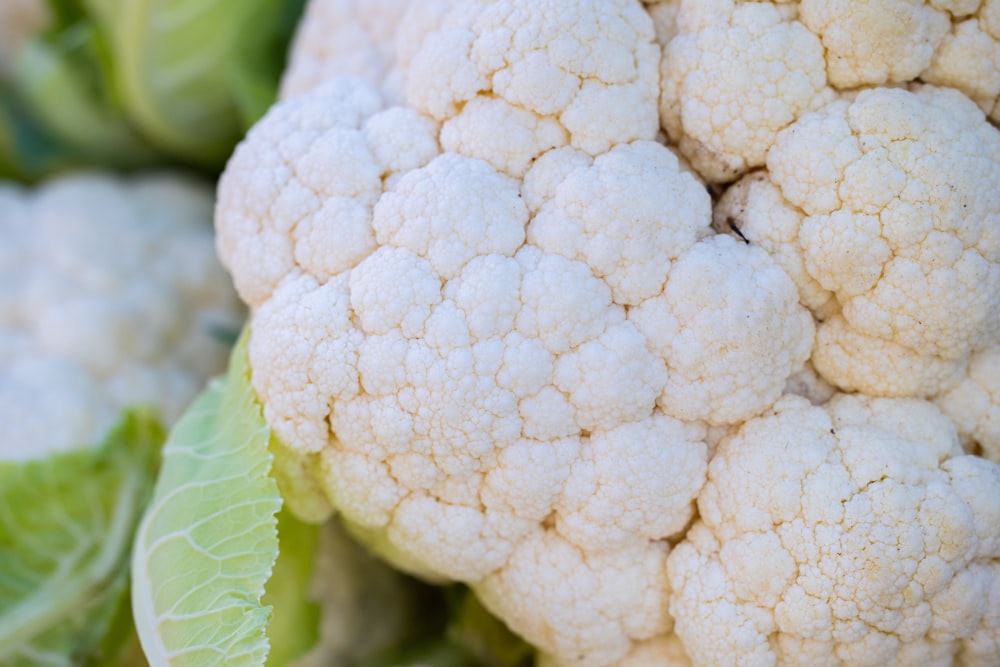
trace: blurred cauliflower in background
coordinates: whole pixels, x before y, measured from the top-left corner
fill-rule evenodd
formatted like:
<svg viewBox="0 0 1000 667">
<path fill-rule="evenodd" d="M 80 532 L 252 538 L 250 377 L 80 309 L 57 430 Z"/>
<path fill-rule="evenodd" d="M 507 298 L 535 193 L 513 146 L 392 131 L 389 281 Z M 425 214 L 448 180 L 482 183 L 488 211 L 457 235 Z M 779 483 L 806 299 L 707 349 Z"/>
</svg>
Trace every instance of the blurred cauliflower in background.
<svg viewBox="0 0 1000 667">
<path fill-rule="evenodd" d="M 150 494 L 165 430 L 179 415 L 210 376 L 220 371 L 245 314 L 215 256 L 211 225 L 212 191 L 206 184 L 176 175 L 161 174 L 125 178 L 97 172 L 80 172 L 30 188 L 7 182 L 0 185 L 0 422 L 5 436 L 0 441 L 0 590 L 0 663 L 10 667 L 58 664 L 67 659 L 113 659 L 132 625 L 122 613 L 132 533 Z"/>
<path fill-rule="evenodd" d="M 98 173 L 80 173 L 50 181 L 34 190 L 10 184 L 0 186 L 0 418 L 8 435 L 0 445 L 0 459 L 32 459 L 71 447 L 94 444 L 104 436 L 125 408 L 145 403 L 156 408 L 167 423 L 172 423 L 208 379 L 225 368 L 228 348 L 242 324 L 243 310 L 215 255 L 211 228 L 212 194 L 209 186 L 183 177 L 163 175 L 126 179 Z"/>
</svg>

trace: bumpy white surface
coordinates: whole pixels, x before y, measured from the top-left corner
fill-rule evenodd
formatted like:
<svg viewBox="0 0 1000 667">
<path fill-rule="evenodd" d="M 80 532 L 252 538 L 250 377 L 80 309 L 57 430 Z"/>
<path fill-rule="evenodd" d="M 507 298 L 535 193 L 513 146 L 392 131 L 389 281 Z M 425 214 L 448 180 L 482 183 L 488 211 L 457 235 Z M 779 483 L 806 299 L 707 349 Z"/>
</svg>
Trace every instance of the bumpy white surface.
<svg viewBox="0 0 1000 667">
<path fill-rule="evenodd" d="M 708 180 L 724 182 L 762 163 L 776 133 L 806 111 L 817 107 L 834 95 L 826 80 L 823 46 L 819 38 L 794 18 L 788 6 L 761 2 L 711 1 L 679 1 L 675 35 L 666 45 L 661 63 L 662 91 L 660 110 L 663 127 L 696 169 Z"/>
<path fill-rule="evenodd" d="M 936 49 L 929 67 L 922 72 L 920 78 L 928 83 L 956 88 L 972 98 L 994 122 L 1000 122 L 1000 0 L 959 0 L 949 3 L 935 3 L 943 5 L 954 5 L 958 10 L 945 6 L 953 14 L 950 29 Z"/>
<path fill-rule="evenodd" d="M 384 0 L 377 2 L 362 0 L 310 0 L 300 21 L 290 50 L 288 63 L 282 78 L 280 96 L 287 98 L 313 89 L 332 77 L 350 75 L 361 77 L 378 84 L 388 99 L 398 103 L 404 99 L 406 72 L 413 50 L 430 30 L 438 24 L 443 14 L 456 0 Z"/>
<path fill-rule="evenodd" d="M 224 368 L 227 348 L 214 334 L 239 329 L 242 309 L 214 253 L 211 227 L 212 193 L 208 186 L 170 176 L 151 176 L 128 181 L 97 173 L 82 173 L 59 178 L 31 190 L 10 184 L 0 184 L 0 419 L 5 431 L 0 459 L 24 459 L 44 456 L 49 452 L 98 443 L 126 406 L 144 403 L 157 407 L 168 422 L 174 420 L 206 379 Z"/>
<path fill-rule="evenodd" d="M 960 0 L 952 2 L 915 0 L 812 0 L 769 2 L 750 0 L 670 0 L 666 8 L 651 12 L 667 39 L 661 64 L 662 79 L 661 118 L 664 128 L 703 177 L 712 182 L 727 182 L 762 164 L 777 132 L 836 94 L 868 86 L 896 85 L 917 81 L 958 88 L 996 120 L 1000 90 L 1000 0 Z"/>
<path fill-rule="evenodd" d="M 356 79 L 341 79 L 276 106 L 238 148 L 221 181 L 216 219 L 220 254 L 253 312 L 250 358 L 266 417 L 286 446 L 310 465 L 333 505 L 366 532 L 368 543 L 399 566 L 426 576 L 466 580 L 511 628 L 559 659 L 590 665 L 610 665 L 646 641 L 669 634 L 664 564 L 669 538 L 686 527 L 707 459 L 706 424 L 739 422 L 768 408 L 808 355 L 814 327 L 791 282 L 763 250 L 710 233 L 709 195 L 669 150 L 651 140 L 656 127 L 591 124 L 586 147 L 540 142 L 529 129 L 547 125 L 573 136 L 559 120 L 485 92 L 455 107 L 458 120 L 499 104 L 520 134 L 495 124 L 468 134 L 446 151 L 450 125 L 408 107 L 383 108 L 379 90 Z M 642 94 L 646 108 L 635 110 L 628 90 L 643 86 L 625 75 L 650 45 L 629 32 L 638 26 L 651 41 L 650 25 L 614 17 L 607 3 L 580 4 L 567 16 L 528 2 L 507 20 L 485 7 L 480 20 L 494 31 L 479 49 L 498 48 L 504 20 L 531 25 L 530 11 L 543 12 L 557 56 L 585 67 L 609 66 L 574 53 L 573 48 L 636 52 L 613 60 L 622 84 L 601 84 L 604 114 L 624 105 L 634 119 L 655 112 L 655 95 Z M 497 73 L 510 100 L 593 90 L 593 83 L 521 88 Z M 606 22 L 614 43 L 587 21 Z"/>
<path fill-rule="evenodd" d="M 970 359 L 966 374 L 958 384 L 934 398 L 935 403 L 952 419 L 966 448 L 972 450 L 977 448 L 983 456 L 1000 464 L 1000 343 L 976 353 Z"/>
<path fill-rule="evenodd" d="M 801 298 L 821 320 L 812 361 L 820 375 L 838 387 L 873 395 L 930 397 L 951 387 L 963 376 L 970 355 L 996 343 L 1000 332 L 1000 148 L 1000 133 L 971 101 L 953 90 L 923 86 L 911 91 L 884 88 L 863 91 L 852 101 L 840 100 L 806 116 L 779 133 L 767 157 L 767 173 L 750 175 L 730 188 L 715 211 L 715 226 L 721 230 L 731 222 L 752 242 L 769 250 L 798 285 Z"/>
<path fill-rule="evenodd" d="M 658 66 L 660 50 L 654 42 L 653 24 L 641 5 L 625 0 L 600 3 L 577 0 L 573 2 L 536 2 L 528 13 L 520 2 L 492 3 L 483 0 L 418 2 L 364 3 L 353 0 L 312 0 L 296 38 L 281 94 L 286 98 L 313 88 L 335 75 L 359 76 L 377 85 L 388 101 L 408 104 L 441 122 L 443 148 L 492 161 L 505 161 L 523 174 L 530 159 L 546 149 L 568 144 L 593 154 L 607 150 L 612 144 L 654 135 L 657 126 Z M 329 38 L 347 32 L 344 39 Z"/>
<path fill-rule="evenodd" d="M 841 394 L 820 408 L 797 396 L 781 400 L 772 414 L 747 421 L 735 435 L 722 441 L 709 467 L 708 481 L 698 500 L 700 518 L 670 555 L 668 564 L 675 629 L 695 666 L 741 665 L 910 666 L 994 665 L 1000 663 L 1000 617 L 996 598 L 1000 583 L 1000 467 L 980 457 L 963 455 L 952 424 L 930 403 L 915 399 L 876 399 Z"/>
</svg>

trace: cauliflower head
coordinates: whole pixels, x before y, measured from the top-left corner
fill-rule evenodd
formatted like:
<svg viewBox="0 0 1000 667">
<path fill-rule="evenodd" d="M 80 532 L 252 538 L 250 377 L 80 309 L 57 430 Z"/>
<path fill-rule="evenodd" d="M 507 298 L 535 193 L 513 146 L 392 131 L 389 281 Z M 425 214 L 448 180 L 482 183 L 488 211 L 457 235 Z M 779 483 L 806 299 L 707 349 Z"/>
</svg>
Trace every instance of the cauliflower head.
<svg viewBox="0 0 1000 667">
<path fill-rule="evenodd" d="M 413 49 L 411 45 L 420 43 L 425 35 L 438 24 L 441 15 L 453 4 L 453 0 L 424 0 L 418 3 L 411 0 L 384 0 L 380 2 L 364 2 L 360 0 L 310 0 L 298 25 L 288 56 L 288 61 L 281 80 L 280 97 L 284 99 L 307 91 L 336 76 L 353 75 L 377 83 L 390 101 L 402 102 L 405 97 L 405 71 Z"/>
<path fill-rule="evenodd" d="M 656 50 L 648 16 L 611 3 L 578 3 L 570 11 L 543 3 L 467 4 L 443 22 L 454 27 L 434 34 L 414 57 L 409 91 L 423 81 L 423 94 L 409 106 L 386 106 L 379 88 L 357 79 L 338 79 L 276 105 L 238 148 L 220 182 L 216 219 L 219 254 L 252 312 L 249 352 L 253 386 L 286 456 L 283 494 L 306 515 L 319 518 L 318 499 L 327 498 L 374 550 L 404 569 L 431 579 L 468 581 L 492 611 L 531 642 L 565 663 L 606 666 L 670 632 L 664 563 L 671 539 L 687 525 L 706 467 L 708 427 L 739 422 L 767 410 L 809 355 L 814 326 L 791 281 L 764 250 L 710 232 L 710 197 L 705 189 L 655 137 L 655 80 L 647 86 L 642 63 Z M 543 26 L 516 39 L 521 25 Z M 585 133 L 572 123 L 589 116 Z"/>
<path fill-rule="evenodd" d="M 700 518 L 668 558 L 675 629 L 694 665 L 867 665 L 984 666 L 1000 662 L 1000 619 L 996 613 L 1000 570 L 1000 467 L 986 459 L 962 454 L 953 425 L 932 404 L 918 399 L 873 398 L 840 394 L 820 408 L 795 395 L 781 400 L 771 414 L 746 421 L 736 434 L 722 441 L 710 465 L 706 484 L 698 499 Z"/>
<path fill-rule="evenodd" d="M 9 183 L 0 185 L 0 421 L 8 434 L 0 450 L 0 459 L 11 460 L 42 458 L 51 452 L 99 443 L 125 408 L 146 403 L 156 408 L 167 422 L 173 422 L 208 377 L 224 369 L 228 346 L 217 334 L 238 331 L 244 311 L 215 255 L 211 225 L 212 194 L 207 186 L 171 175 L 154 175 L 125 179 L 94 172 L 63 176 L 32 189 Z"/>
<path fill-rule="evenodd" d="M 767 171 L 754 173 L 729 188 L 714 212 L 716 229 L 736 231 L 771 252 L 798 285 L 801 299 L 820 320 L 812 361 L 821 376 L 838 387 L 871 395 L 931 397 L 955 385 L 964 374 L 970 355 L 995 344 L 1000 330 L 1000 188 L 1000 133 L 967 98 L 950 89 L 922 87 L 915 90 L 880 88 L 859 92 L 853 101 L 840 100 L 807 115 L 779 133 L 767 156 Z"/>
</svg>

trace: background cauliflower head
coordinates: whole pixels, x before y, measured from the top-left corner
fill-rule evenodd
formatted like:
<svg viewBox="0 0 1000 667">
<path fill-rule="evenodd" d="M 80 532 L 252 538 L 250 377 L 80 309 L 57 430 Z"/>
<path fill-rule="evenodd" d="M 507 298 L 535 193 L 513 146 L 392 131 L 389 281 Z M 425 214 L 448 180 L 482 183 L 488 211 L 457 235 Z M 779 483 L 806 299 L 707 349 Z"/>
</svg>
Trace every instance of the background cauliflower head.
<svg viewBox="0 0 1000 667">
<path fill-rule="evenodd" d="M 0 421 L 8 434 L 0 459 L 44 458 L 49 452 L 98 443 L 125 408 L 139 404 L 153 405 L 168 423 L 177 417 L 207 378 L 224 368 L 228 346 L 223 338 L 239 328 L 243 310 L 213 251 L 211 189 L 198 183 L 173 176 L 149 176 L 125 180 L 98 173 L 82 173 L 53 180 L 33 190 L 10 184 L 0 184 Z"/>
<path fill-rule="evenodd" d="M 438 63 L 424 78 L 429 107 L 384 107 L 378 89 L 354 79 L 339 79 L 276 106 L 239 147 L 221 180 L 216 218 L 220 254 L 253 313 L 249 347 L 253 385 L 287 454 L 283 494 L 303 513 L 317 518 L 316 498 L 327 497 L 374 549 L 403 568 L 430 578 L 469 581 L 492 610 L 533 643 L 565 663 L 609 664 L 670 631 L 664 563 L 670 539 L 686 526 L 706 468 L 706 426 L 739 422 L 768 408 L 809 354 L 814 329 L 791 281 L 765 251 L 710 232 L 709 194 L 642 121 L 604 126 L 594 119 L 622 111 L 621 119 L 655 117 L 655 94 L 630 95 L 646 85 L 636 65 L 652 45 L 653 31 L 645 13 L 616 15 L 609 3 L 579 4 L 568 15 L 528 2 L 518 12 L 473 2 L 449 20 L 475 29 L 446 31 L 414 60 Z M 596 68 L 598 48 L 623 53 L 612 72 L 540 81 L 523 77 L 516 63 L 534 58 L 530 73 L 565 71 L 546 60 Z M 494 59 L 490 50 L 520 48 L 516 26 L 543 24 L 550 43 Z M 476 59 L 433 56 L 457 39 L 497 70 L 483 79 Z M 565 140 L 538 143 L 536 133 L 506 132 L 507 128 L 549 127 Z M 592 118 L 585 134 L 570 128 L 576 106 Z M 450 123 L 465 117 L 478 119 L 458 133 Z M 470 7 L 483 13 L 469 23 Z"/>
<path fill-rule="evenodd" d="M 773 413 L 747 421 L 734 436 L 723 439 L 709 467 L 708 480 L 698 500 L 700 518 L 668 558 L 675 630 L 695 665 L 961 665 L 986 667 L 1000 661 L 1000 619 L 996 614 L 1000 575 L 1000 467 L 982 458 L 962 454 L 952 423 L 931 404 L 920 400 L 839 395 L 820 408 L 791 395 L 778 403 Z"/>
</svg>

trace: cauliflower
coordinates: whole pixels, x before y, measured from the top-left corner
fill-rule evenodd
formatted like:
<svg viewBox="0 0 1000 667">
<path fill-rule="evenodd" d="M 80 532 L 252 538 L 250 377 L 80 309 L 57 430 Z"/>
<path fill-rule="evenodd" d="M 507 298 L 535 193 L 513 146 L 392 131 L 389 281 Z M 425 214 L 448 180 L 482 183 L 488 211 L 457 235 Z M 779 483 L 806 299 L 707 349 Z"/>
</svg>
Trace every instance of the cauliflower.
<svg viewBox="0 0 1000 667">
<path fill-rule="evenodd" d="M 168 174 L 123 178 L 100 172 L 78 172 L 29 188 L 11 183 L 0 184 L 0 420 L 5 434 L 0 447 L 0 652 L 0 663 L 14 667 L 43 664 L 110 664 L 127 644 L 131 625 L 120 613 L 128 596 L 128 560 L 136 525 L 151 495 L 166 427 L 179 416 L 210 374 L 224 367 L 228 343 L 219 337 L 237 332 L 244 311 L 213 251 L 211 190 L 202 183 Z"/>
<path fill-rule="evenodd" d="M 42 459 L 51 453 L 100 442 L 125 408 L 142 403 L 153 405 L 167 422 L 174 421 L 206 379 L 225 366 L 227 346 L 217 334 L 239 329 L 243 311 L 215 255 L 210 226 L 212 203 L 210 191 L 197 183 L 171 176 L 147 176 L 127 181 L 99 173 L 80 173 L 52 180 L 32 191 L 13 184 L 0 185 L 0 404 L 0 419 L 7 435 L 0 447 L 0 460 Z"/>
<path fill-rule="evenodd" d="M 1000 463 L 1000 344 L 995 344 L 970 356 L 966 375 L 955 385 L 934 397 L 934 401 L 943 412 L 951 418 L 966 449 L 970 451 L 978 449 L 982 455 L 996 463 Z"/>
<path fill-rule="evenodd" d="M 740 0 L 674 0 L 674 11 L 655 14 L 666 26 L 660 31 L 672 37 L 666 43 L 661 63 L 662 93 L 660 108 L 662 125 L 700 174 L 711 182 L 727 182 L 762 164 L 776 134 L 806 113 L 831 100 L 838 91 L 849 91 L 864 86 L 900 84 L 917 80 L 960 89 L 991 114 L 1000 94 L 1000 3 L 995 0 L 964 2 L 924 2 L 920 0 L 803 0 L 796 2 L 763 2 Z"/>
<path fill-rule="evenodd" d="M 1000 340 L 1000 135 L 985 115 L 993 109 L 992 66 L 963 67 L 992 42 L 992 2 L 772 2 L 659 0 L 359 2 L 355 0 L 312 0 L 298 34 L 279 101 L 239 145 L 220 180 L 215 215 L 218 253 L 252 315 L 228 376 L 196 411 L 181 447 L 189 458 L 239 451 L 248 435 L 271 444 L 251 466 L 256 474 L 273 453 L 272 475 L 255 476 L 304 521 L 319 522 L 338 512 L 351 534 L 394 567 L 433 583 L 466 582 L 488 609 L 538 649 L 544 666 L 567 667 L 814 664 L 995 665 L 1000 661 L 1000 477 L 996 463 L 961 450 L 994 455 L 995 350 Z M 178 497 L 167 487 L 146 524 L 140 596 L 153 646 L 177 651 L 192 640 L 162 636 L 165 620 L 185 611 L 153 590 L 186 596 L 188 581 L 226 581 L 224 549 L 159 589 L 161 537 L 180 550 L 214 547 L 156 522 Z M 264 562 L 277 549 L 263 502 L 236 544 Z M 188 504 L 201 495 L 201 477 L 183 487 Z M 233 575 L 263 588 L 263 571 Z M 249 599 L 247 614 L 267 615 Z"/>
<path fill-rule="evenodd" d="M 1000 0 L 981 0 L 977 2 L 966 2 L 940 3 L 957 5 L 961 12 L 948 8 L 953 14 L 950 29 L 936 49 L 929 65 L 920 75 L 921 80 L 931 84 L 952 87 L 961 91 L 974 101 L 996 123 L 1000 123 Z"/>
<path fill-rule="evenodd" d="M 219 253 L 252 312 L 249 358 L 264 415 L 293 464 L 281 465 L 297 477 L 282 484 L 291 506 L 304 505 L 315 518 L 318 488 L 372 548 L 400 567 L 430 579 L 466 581 L 510 627 L 561 662 L 605 666 L 670 633 L 665 563 L 670 540 L 685 529 L 704 476 L 709 429 L 740 422 L 767 410 L 810 353 L 814 326 L 790 279 L 762 249 L 710 232 L 710 195 L 669 150 L 656 142 L 656 48 L 651 19 L 633 3 L 465 3 L 450 11 L 417 51 L 408 67 L 407 106 L 385 106 L 378 88 L 357 79 L 336 79 L 275 106 L 235 152 L 220 183 L 216 217 Z"/>
<path fill-rule="evenodd" d="M 930 397 L 955 385 L 963 375 L 970 355 L 996 343 L 1000 326 L 1000 228 L 996 223 L 1000 200 L 1000 134 L 968 99 L 953 90 L 923 87 L 913 91 L 882 88 L 859 92 L 854 101 L 840 100 L 806 116 L 779 133 L 767 156 L 767 172 L 754 173 L 728 189 L 714 213 L 716 228 L 737 230 L 744 238 L 769 250 L 798 285 L 801 300 L 821 319 L 811 360 L 822 377 L 840 388 L 873 395 Z"/>
<path fill-rule="evenodd" d="M 662 89 L 660 111 L 663 127 L 696 169 L 708 180 L 725 182 L 762 163 L 776 133 L 804 113 L 830 100 L 834 93 L 826 82 L 823 44 L 795 16 L 788 4 L 714 0 L 681 3 L 676 19 L 677 35 L 666 44 L 661 65 Z"/>
<path fill-rule="evenodd" d="M 792 395 L 778 403 L 771 414 L 746 421 L 736 434 L 722 441 L 709 467 L 708 480 L 698 499 L 700 518 L 667 559 L 675 630 L 695 665 L 955 665 L 995 665 L 1000 658 L 1000 626 L 996 596 L 1000 582 L 1000 467 L 984 459 L 962 454 L 953 426 L 932 404 L 916 399 L 873 398 L 840 394 L 820 408 Z"/>
<path fill-rule="evenodd" d="M 410 0 L 384 0 L 380 2 L 362 2 L 358 0 L 312 0 L 307 4 L 290 49 L 288 63 L 282 76 L 280 98 L 288 98 L 316 87 L 329 78 L 341 75 L 353 75 L 380 84 L 389 99 L 401 102 L 404 98 L 403 72 L 407 63 L 404 35 L 415 34 L 417 44 L 426 32 L 436 24 L 440 12 L 451 4 L 449 0 L 414 2 Z"/>
</svg>

